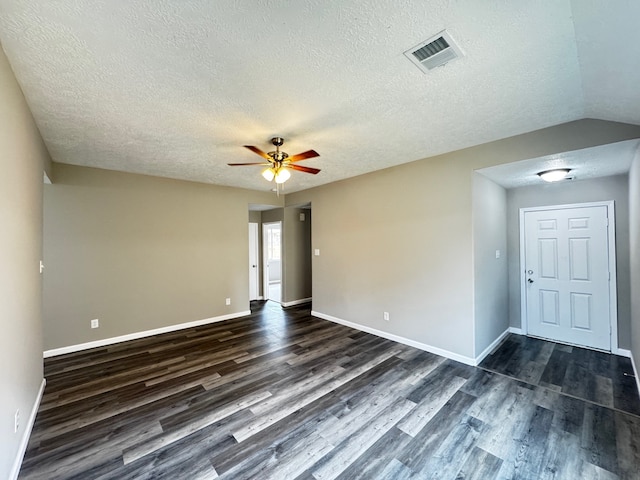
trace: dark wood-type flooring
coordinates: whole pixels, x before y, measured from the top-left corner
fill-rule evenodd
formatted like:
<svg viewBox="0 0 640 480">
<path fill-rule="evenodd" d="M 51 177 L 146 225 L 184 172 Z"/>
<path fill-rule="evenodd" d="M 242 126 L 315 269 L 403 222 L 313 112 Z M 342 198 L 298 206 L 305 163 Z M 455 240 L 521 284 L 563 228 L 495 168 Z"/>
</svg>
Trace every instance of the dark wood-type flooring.
<svg viewBox="0 0 640 480">
<path fill-rule="evenodd" d="M 44 363 L 47 384 L 20 475 L 20 479 L 273 479 L 284 480 L 341 479 L 640 479 L 640 403 L 625 359 L 513 335 L 477 369 L 314 317 L 305 306 L 283 310 L 271 302 L 254 304 L 252 316 L 49 359 Z"/>
</svg>

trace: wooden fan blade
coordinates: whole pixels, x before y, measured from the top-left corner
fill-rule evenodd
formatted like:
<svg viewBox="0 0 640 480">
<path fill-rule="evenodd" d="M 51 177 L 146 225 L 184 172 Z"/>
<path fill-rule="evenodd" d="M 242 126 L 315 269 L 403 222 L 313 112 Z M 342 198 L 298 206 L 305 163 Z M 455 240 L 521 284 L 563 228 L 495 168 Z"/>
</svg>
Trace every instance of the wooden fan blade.
<svg viewBox="0 0 640 480">
<path fill-rule="evenodd" d="M 312 150 L 310 150 L 294 155 L 288 158 L 287 159 L 288 162 L 292 163 L 320 156 L 316 151 Z"/>
<path fill-rule="evenodd" d="M 229 163 L 226 165 L 231 166 L 241 166 L 258 165 L 269 166 L 272 164 L 268 163 Z"/>
<path fill-rule="evenodd" d="M 307 167 L 296 165 L 286 165 L 286 167 L 299 171 L 312 174 L 316 174 L 320 172 L 322 170 L 318 169 L 309 167 Z"/>
<path fill-rule="evenodd" d="M 272 159 L 269 155 L 258 148 L 254 146 L 245 145 L 244 147 L 250 150 L 264 158 L 270 161 L 272 161 Z"/>
</svg>

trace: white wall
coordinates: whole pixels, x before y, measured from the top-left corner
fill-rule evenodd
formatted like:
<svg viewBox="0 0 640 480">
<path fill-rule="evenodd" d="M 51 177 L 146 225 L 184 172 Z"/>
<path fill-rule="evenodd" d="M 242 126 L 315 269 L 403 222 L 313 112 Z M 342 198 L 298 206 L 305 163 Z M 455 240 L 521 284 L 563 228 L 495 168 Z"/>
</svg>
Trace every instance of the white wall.
<svg viewBox="0 0 640 480">
<path fill-rule="evenodd" d="M 630 273 L 631 323 L 630 327 L 631 333 L 631 348 L 635 364 L 636 371 L 640 372 L 640 148 L 636 155 L 629 174 L 629 221 L 630 255 L 629 259 L 630 265 Z"/>
<path fill-rule="evenodd" d="M 628 179 L 626 175 L 620 175 L 586 180 L 576 180 L 511 189 L 507 191 L 508 211 L 509 294 L 509 314 L 511 326 L 520 328 L 521 320 L 520 275 L 519 208 L 613 200 L 615 204 L 616 224 L 616 261 L 618 297 L 618 340 L 619 348 L 627 349 L 631 348 L 630 339 L 630 319 L 629 220 L 629 212 Z"/>
<path fill-rule="evenodd" d="M 474 257 L 474 301 L 475 357 L 479 357 L 494 341 L 509 328 L 508 303 L 507 240 L 507 195 L 505 189 L 476 172 L 473 184 L 473 235 Z M 496 258 L 496 251 L 499 251 L 500 258 Z"/>
<path fill-rule="evenodd" d="M 43 381 L 41 305 L 41 277 L 39 273 L 39 262 L 42 257 L 42 199 L 43 169 L 50 159 L 4 53 L 0 48 L 0 328 L 2 333 L 0 337 L 0 478 L 9 479 L 16 473 L 27 441 L 27 427 Z M 20 429 L 14 434 L 14 413 L 20 409 Z"/>
</svg>

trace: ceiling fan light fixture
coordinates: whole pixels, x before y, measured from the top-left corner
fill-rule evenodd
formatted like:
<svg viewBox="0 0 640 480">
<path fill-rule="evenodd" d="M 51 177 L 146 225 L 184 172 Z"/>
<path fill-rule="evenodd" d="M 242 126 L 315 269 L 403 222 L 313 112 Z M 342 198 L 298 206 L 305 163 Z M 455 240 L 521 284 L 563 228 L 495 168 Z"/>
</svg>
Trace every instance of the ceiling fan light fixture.
<svg viewBox="0 0 640 480">
<path fill-rule="evenodd" d="M 565 179 L 571 170 L 566 168 L 564 169 L 556 169 L 539 172 L 537 175 L 545 181 L 548 182 L 556 182 Z"/>
<path fill-rule="evenodd" d="M 269 167 L 262 172 L 262 176 L 268 181 L 271 182 L 274 178 L 276 174 L 273 168 Z"/>
<path fill-rule="evenodd" d="M 289 179 L 291 175 L 288 169 L 282 168 L 280 168 L 275 175 L 275 182 L 279 184 L 281 184 L 285 182 Z"/>
</svg>

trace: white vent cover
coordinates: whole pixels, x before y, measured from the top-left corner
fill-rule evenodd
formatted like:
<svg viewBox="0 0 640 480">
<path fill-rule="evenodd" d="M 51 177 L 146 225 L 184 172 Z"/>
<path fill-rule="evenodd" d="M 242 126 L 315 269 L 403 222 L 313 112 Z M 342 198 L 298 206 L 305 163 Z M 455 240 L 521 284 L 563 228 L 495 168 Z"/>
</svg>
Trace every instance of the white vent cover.
<svg viewBox="0 0 640 480">
<path fill-rule="evenodd" d="M 434 68 L 445 65 L 447 63 L 463 56 L 462 52 L 450 36 L 447 31 L 443 31 L 438 34 L 406 51 L 404 54 L 408 58 L 425 73 Z"/>
</svg>

